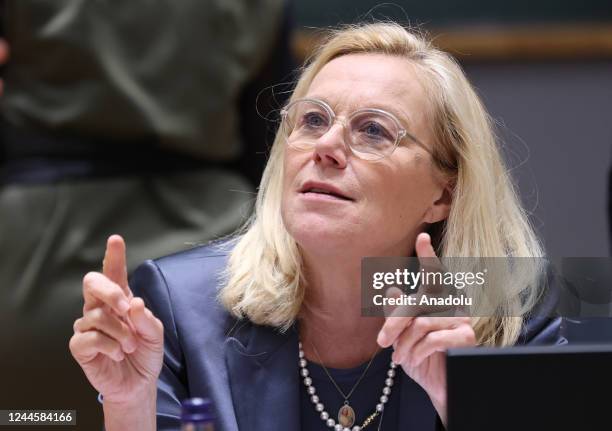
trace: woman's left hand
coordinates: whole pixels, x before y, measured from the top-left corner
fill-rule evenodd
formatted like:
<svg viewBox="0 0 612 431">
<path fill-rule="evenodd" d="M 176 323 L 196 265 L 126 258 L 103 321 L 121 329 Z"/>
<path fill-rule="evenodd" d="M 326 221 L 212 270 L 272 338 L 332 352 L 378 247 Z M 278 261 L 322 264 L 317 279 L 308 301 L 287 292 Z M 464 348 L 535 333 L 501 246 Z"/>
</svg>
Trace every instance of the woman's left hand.
<svg viewBox="0 0 612 431">
<path fill-rule="evenodd" d="M 378 344 L 383 347 L 394 346 L 392 361 L 401 366 L 405 373 L 415 381 L 426 391 L 445 426 L 446 426 L 446 388 L 445 351 L 449 348 L 476 346 L 476 337 L 469 317 L 436 317 L 428 316 L 406 317 L 406 313 L 396 309 L 386 320 L 378 336 Z M 421 233 L 416 239 L 416 251 L 418 258 L 437 259 L 429 235 Z"/>
</svg>

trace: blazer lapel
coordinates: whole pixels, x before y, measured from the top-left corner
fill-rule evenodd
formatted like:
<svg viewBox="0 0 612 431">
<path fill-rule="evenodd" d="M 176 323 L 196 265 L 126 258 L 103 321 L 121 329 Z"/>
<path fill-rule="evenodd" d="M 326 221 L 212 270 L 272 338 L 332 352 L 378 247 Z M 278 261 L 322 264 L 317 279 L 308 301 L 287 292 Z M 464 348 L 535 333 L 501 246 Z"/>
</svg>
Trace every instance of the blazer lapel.
<svg viewBox="0 0 612 431">
<path fill-rule="evenodd" d="M 251 324 L 247 322 L 226 340 L 226 363 L 228 368 L 230 388 L 239 431 L 268 431 L 272 429 L 300 430 L 299 395 L 298 336 L 294 326 L 284 334 L 273 328 Z"/>
</svg>

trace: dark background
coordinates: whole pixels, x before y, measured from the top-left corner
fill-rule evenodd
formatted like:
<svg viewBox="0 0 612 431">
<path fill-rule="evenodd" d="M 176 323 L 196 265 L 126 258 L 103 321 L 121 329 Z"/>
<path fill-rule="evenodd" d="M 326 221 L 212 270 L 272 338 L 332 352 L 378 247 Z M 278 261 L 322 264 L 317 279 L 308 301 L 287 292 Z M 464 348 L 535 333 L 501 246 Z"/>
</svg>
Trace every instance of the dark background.
<svg viewBox="0 0 612 431">
<path fill-rule="evenodd" d="M 342 22 L 353 22 L 372 9 L 380 12 L 379 16 L 383 15 L 393 19 L 405 21 L 407 16 L 413 23 L 417 21 L 437 25 L 448 25 L 476 23 L 521 23 L 530 22 L 534 23 L 568 21 L 612 21 L 612 8 L 608 0 L 565 1 L 541 0 L 489 1 L 485 0 L 455 0 L 415 1 L 397 0 L 388 2 L 371 0 L 316 0 L 302 1 L 298 0 L 294 3 L 298 25 L 317 26 L 332 26 Z"/>
</svg>

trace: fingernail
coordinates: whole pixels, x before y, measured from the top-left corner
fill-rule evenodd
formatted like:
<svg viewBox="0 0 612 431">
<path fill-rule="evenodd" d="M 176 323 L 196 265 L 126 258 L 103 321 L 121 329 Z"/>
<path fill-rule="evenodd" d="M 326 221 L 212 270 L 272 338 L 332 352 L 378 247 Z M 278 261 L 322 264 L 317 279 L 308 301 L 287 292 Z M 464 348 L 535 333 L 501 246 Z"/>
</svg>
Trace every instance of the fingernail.
<svg viewBox="0 0 612 431">
<path fill-rule="evenodd" d="M 121 300 L 119 304 L 119 310 L 121 314 L 126 314 L 130 307 L 127 301 L 123 300 Z"/>
<path fill-rule="evenodd" d="M 382 347 L 385 347 L 386 345 L 386 335 L 385 337 L 384 333 L 380 332 L 378 335 L 377 339 L 377 343 Z"/>
<path fill-rule="evenodd" d="M 125 347 L 126 353 L 133 353 L 136 349 L 136 344 L 135 340 L 131 339 L 128 339 L 126 342 Z"/>
</svg>

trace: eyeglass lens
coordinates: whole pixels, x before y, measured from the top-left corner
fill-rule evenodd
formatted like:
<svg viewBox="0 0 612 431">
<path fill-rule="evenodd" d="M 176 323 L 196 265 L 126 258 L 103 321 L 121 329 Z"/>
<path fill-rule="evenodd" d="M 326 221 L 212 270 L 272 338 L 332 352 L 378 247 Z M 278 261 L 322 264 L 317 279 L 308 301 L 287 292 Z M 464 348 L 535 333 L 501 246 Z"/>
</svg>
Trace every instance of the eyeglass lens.
<svg viewBox="0 0 612 431">
<path fill-rule="evenodd" d="M 358 156 L 367 159 L 373 159 L 383 157 L 393 151 L 400 132 L 398 125 L 390 116 L 378 111 L 362 110 L 351 115 L 345 125 L 345 136 L 348 140 L 348 144 Z M 289 144 L 297 148 L 304 149 L 312 148 L 316 141 L 328 132 L 333 125 L 332 117 L 324 106 L 311 101 L 296 101 L 285 110 L 285 131 Z"/>
</svg>

